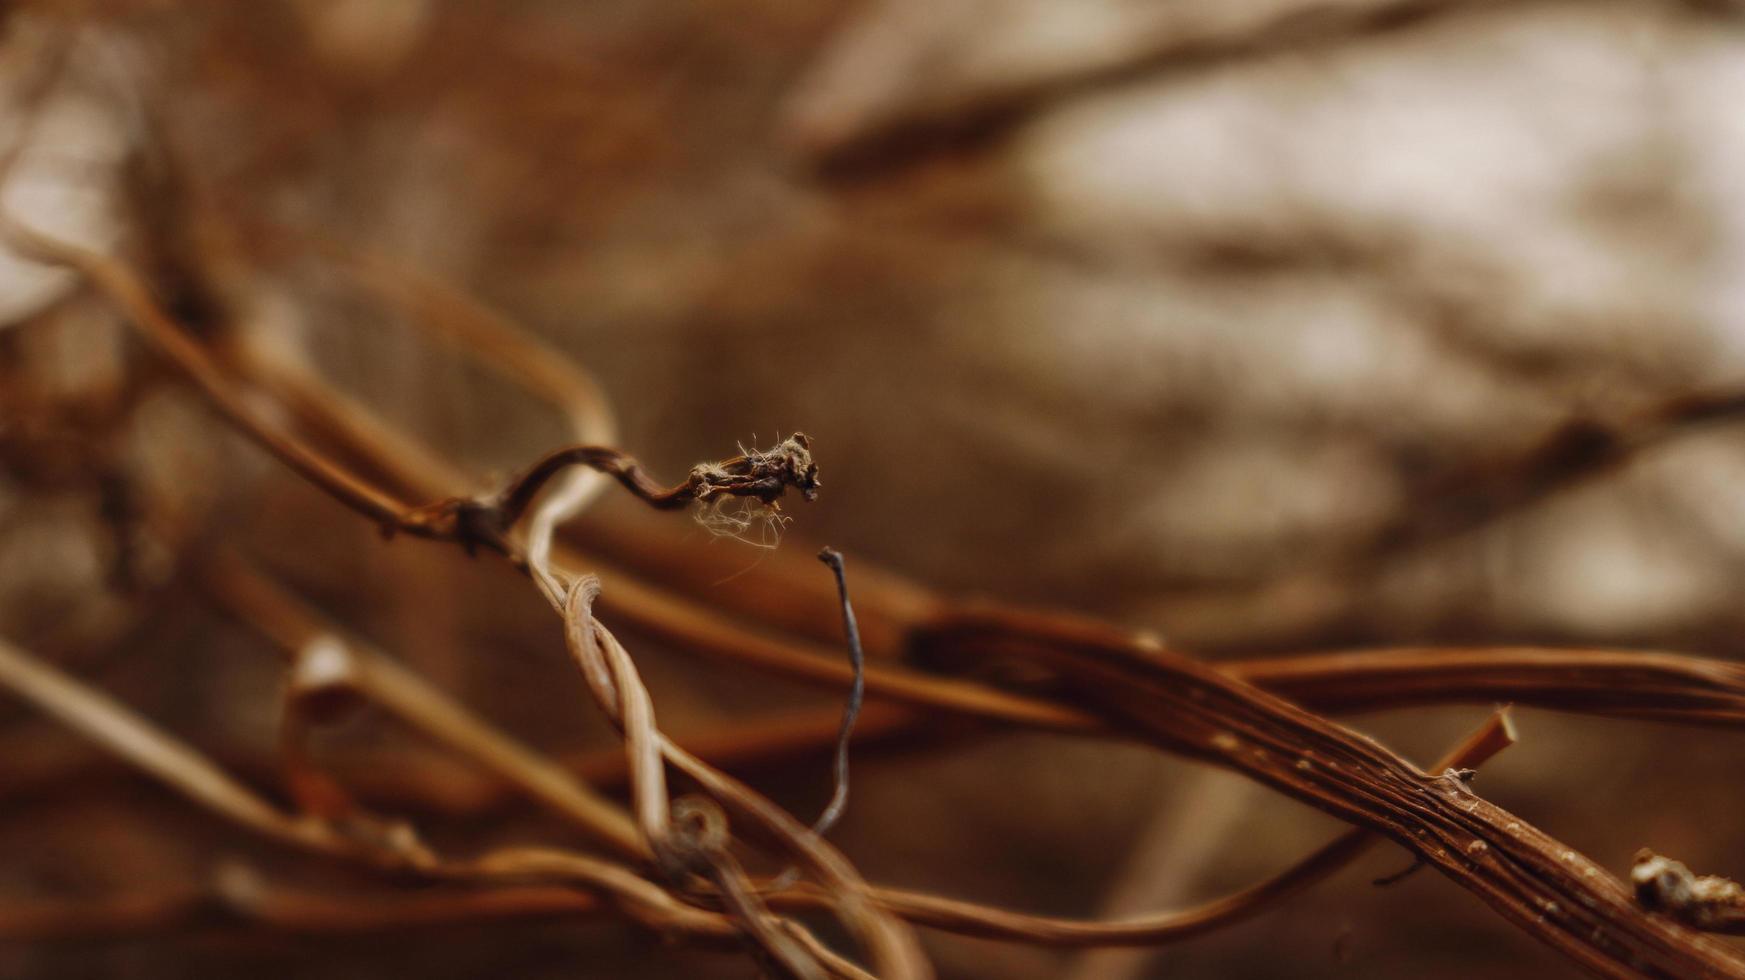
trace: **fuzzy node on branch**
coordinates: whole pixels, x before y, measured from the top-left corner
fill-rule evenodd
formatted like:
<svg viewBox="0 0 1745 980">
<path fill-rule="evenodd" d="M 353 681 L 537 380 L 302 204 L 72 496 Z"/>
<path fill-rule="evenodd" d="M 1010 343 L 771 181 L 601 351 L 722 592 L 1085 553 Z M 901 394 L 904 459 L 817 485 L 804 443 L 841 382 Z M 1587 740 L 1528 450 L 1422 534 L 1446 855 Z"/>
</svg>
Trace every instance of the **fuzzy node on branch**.
<svg viewBox="0 0 1745 980">
<path fill-rule="evenodd" d="M 1667 914 L 1695 928 L 1709 932 L 1745 934 L 1745 888 L 1724 877 L 1696 875 L 1683 863 L 1644 849 L 1637 853 L 1631 876 L 1638 902 L 1646 909 Z"/>
<path fill-rule="evenodd" d="M 797 432 L 770 450 L 743 450 L 739 456 L 695 466 L 684 483 L 664 488 L 632 457 L 615 448 L 600 446 L 571 446 L 548 453 L 498 493 L 485 498 L 454 497 L 413 509 L 383 528 L 386 534 L 402 529 L 423 536 L 457 540 L 472 554 L 480 545 L 509 554 L 508 533 L 528 509 L 548 482 L 572 466 L 584 466 L 615 478 L 638 498 L 658 509 L 678 509 L 694 502 L 706 503 L 732 497 L 754 500 L 773 510 L 779 509 L 779 499 L 792 487 L 808 501 L 814 500 L 820 487 L 818 468 L 812 458 L 808 436 Z"/>
</svg>

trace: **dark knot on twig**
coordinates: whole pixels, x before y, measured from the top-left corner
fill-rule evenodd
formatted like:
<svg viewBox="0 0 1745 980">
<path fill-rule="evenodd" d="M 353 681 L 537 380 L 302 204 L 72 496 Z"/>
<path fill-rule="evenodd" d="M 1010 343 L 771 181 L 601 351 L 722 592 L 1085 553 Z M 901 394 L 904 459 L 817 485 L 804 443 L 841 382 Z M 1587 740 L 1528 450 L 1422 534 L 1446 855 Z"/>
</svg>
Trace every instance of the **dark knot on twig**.
<svg viewBox="0 0 1745 980">
<path fill-rule="evenodd" d="M 664 488 L 632 457 L 615 448 L 600 446 L 570 446 L 547 454 L 495 494 L 482 497 L 455 497 L 406 511 L 382 528 L 385 534 L 403 531 L 424 537 L 458 541 L 471 553 L 481 546 L 507 554 L 512 553 L 508 535 L 548 482 L 571 466 L 584 466 L 613 477 L 641 500 L 659 509 L 677 509 L 695 502 L 717 502 L 731 496 L 755 500 L 771 510 L 779 509 L 778 500 L 792 487 L 808 501 L 815 500 L 821 484 L 808 437 L 798 431 L 771 449 L 743 451 L 736 457 L 695 466 L 684 483 Z"/>
<path fill-rule="evenodd" d="M 1670 915 L 1699 930 L 1745 935 L 1745 888 L 1724 877 L 1695 874 L 1683 863 L 1658 854 L 1646 848 L 1637 852 L 1630 877 L 1638 903 L 1644 908 Z"/>
<path fill-rule="evenodd" d="M 798 490 L 807 501 L 815 500 L 820 486 L 817 467 L 812 458 L 808 436 L 797 432 L 770 450 L 750 450 L 730 459 L 695 466 L 685 487 L 691 500 L 704 501 L 720 495 L 755 498 L 767 505 L 774 504 L 789 487 Z"/>
</svg>

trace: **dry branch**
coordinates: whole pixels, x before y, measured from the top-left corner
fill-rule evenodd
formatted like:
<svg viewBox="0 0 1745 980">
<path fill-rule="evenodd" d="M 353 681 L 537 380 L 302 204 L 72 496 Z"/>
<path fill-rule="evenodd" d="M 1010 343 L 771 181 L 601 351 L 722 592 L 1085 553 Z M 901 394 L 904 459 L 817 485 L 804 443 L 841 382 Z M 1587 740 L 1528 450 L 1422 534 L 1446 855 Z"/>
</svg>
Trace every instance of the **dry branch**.
<svg viewBox="0 0 1745 980">
<path fill-rule="evenodd" d="M 0 905 L 0 937 L 36 939 L 121 934 L 208 923 L 254 924 L 294 933 L 377 932 L 470 921 L 600 913 L 604 907 L 588 895 L 551 887 L 508 887 L 486 892 L 423 896 L 377 896 L 367 899 L 291 891 L 246 872 L 220 875 L 207 888 L 70 903 L 38 902 Z M 1372 847 L 1380 838 L 1354 828 L 1275 876 L 1236 893 L 1191 909 L 1097 922 L 1024 914 L 924 893 L 873 886 L 868 894 L 882 907 L 917 925 L 967 935 L 1038 945 L 1063 946 L 1155 945 L 1190 938 L 1247 918 L 1329 876 Z M 1432 768 L 1478 767 L 1514 738 L 1505 714 L 1497 713 Z M 802 887 L 770 894 L 769 902 L 777 908 L 814 908 L 828 902 L 820 892 Z"/>
<path fill-rule="evenodd" d="M 1353 830 L 1274 878 L 1198 908 L 1110 922 L 1091 922 L 1027 915 L 919 893 L 868 886 L 872 902 L 918 925 L 1020 942 L 1069 945 L 1150 944 L 1186 938 L 1240 920 L 1332 873 L 1363 852 L 1377 839 L 1363 830 Z M 311 641 L 335 642 L 333 631 L 233 556 L 212 567 L 208 585 L 247 621 L 263 628 L 289 651 L 305 650 Z M 569 798 L 586 787 L 565 787 L 563 774 L 547 771 L 537 759 L 514 758 L 499 752 L 474 755 L 489 769 L 519 785 L 531 795 L 591 830 L 594 819 L 590 812 L 578 813 Z M 1513 735 L 1504 715 L 1498 714 L 1434 768 L 1476 767 L 1512 741 Z M 773 894 L 772 901 L 780 907 L 809 907 L 820 902 L 819 893 L 803 890 Z M 496 735 L 459 740 L 461 745 L 485 743 L 503 738 Z M 381 655 L 368 654 L 366 662 L 375 662 Z"/>
<path fill-rule="evenodd" d="M 257 929 L 292 935 L 369 934 L 507 920 L 598 915 L 608 907 L 586 893 L 554 886 L 510 886 L 488 891 L 460 891 L 444 894 L 356 894 L 302 890 L 264 881 L 255 872 L 234 865 L 223 868 L 210 885 L 102 898 L 0 902 L 0 940 L 35 942 L 133 936 L 202 928 Z"/>
<path fill-rule="evenodd" d="M 914 935 L 868 900 L 866 884 L 843 856 L 795 818 L 743 784 L 709 766 L 667 740 L 655 726 L 652 705 L 627 652 L 590 611 L 599 589 L 598 580 L 586 575 L 574 584 L 565 611 L 566 642 L 600 706 L 624 734 L 638 819 L 655 854 L 672 871 L 692 863 L 692 857 L 672 844 L 668 828 L 664 767 L 667 762 L 697 782 L 711 798 L 750 821 L 762 833 L 781 842 L 785 850 L 831 894 L 832 907 L 871 954 L 881 975 L 899 977 L 930 976 Z"/>
<path fill-rule="evenodd" d="M 1556 710 L 1637 719 L 1734 727 L 1745 725 L 1745 668 L 1737 663 L 1674 653 L 1534 647 L 1407 647 L 1240 661 L 1219 665 L 1229 674 L 1321 711 L 1348 712 L 1431 704 L 1511 702 Z"/>
<path fill-rule="evenodd" d="M 1030 700 L 891 671 L 873 689 L 918 703 L 949 701 L 955 709 L 986 715 L 1027 713 L 1028 720 L 1070 730 L 1116 730 L 1223 765 L 1370 830 L 1392 837 L 1528 931 L 1601 976 L 1745 976 L 1745 963 L 1734 952 L 1676 923 L 1642 914 L 1614 879 L 1541 833 L 1475 796 L 1457 775 L 1429 776 L 1346 729 L 1190 659 L 1099 627 L 1004 611 L 966 609 L 927 625 L 932 642 L 993 637 L 1004 654 L 1053 666 L 1068 694 Z M 790 853 L 825 884 L 832 906 L 869 947 L 882 972 L 919 976 L 925 969 L 906 932 L 883 912 L 850 866 L 785 812 L 671 744 L 659 732 L 628 656 L 587 608 L 593 592 L 586 579 L 572 594 L 567 620 L 572 647 L 600 704 L 624 729 L 643 835 L 668 873 L 705 870 L 735 914 L 725 921 L 755 939 L 773 959 L 802 974 L 809 968 L 784 937 L 801 935 L 769 921 L 718 848 L 687 848 L 673 833 L 664 793 L 664 758 Z M 464 508 L 409 510 L 388 492 L 278 430 L 241 395 L 220 364 L 162 313 L 137 277 L 115 262 L 11 228 L 28 252 L 76 267 L 119 304 L 228 416 L 300 473 L 382 525 L 467 544 L 495 541 L 463 522 L 432 518 Z M 403 840 L 386 855 L 449 876 L 553 875 L 604 891 L 638 914 L 705 932 L 720 925 L 644 893 L 644 880 L 579 856 L 550 852 L 501 852 L 465 865 L 444 862 Z M 815 487 L 815 472 L 789 457 L 777 464 L 773 485 L 750 457 L 724 476 L 766 502 L 786 486 Z M 843 682 L 842 668 L 776 642 L 763 646 L 764 665 Z M 72 722 L 101 735 L 103 724 L 66 706 L 80 704 L 25 666 L 12 665 L 27 693 L 46 699 Z M 148 758 L 135 759 L 186 788 L 224 786 L 213 771 Z M 536 468 L 538 480 L 568 463 L 600 464 L 594 453 L 570 451 Z M 251 816 L 264 829 L 281 827 L 269 809 Z M 708 633 L 710 624 L 691 622 L 682 631 Z"/>
<path fill-rule="evenodd" d="M 1095 922 L 1023 914 L 923 893 L 882 889 L 875 891 L 876 900 L 904 918 L 921 925 L 984 938 L 1067 947 L 1086 946 L 1154 945 L 1189 938 L 1241 921 L 1301 891 L 1348 865 L 1380 840 L 1363 828 L 1353 828 L 1277 875 L 1235 893 L 1190 909 Z M 1514 742 L 1514 731 L 1505 711 L 1497 711 L 1471 735 L 1436 763 L 1434 769 L 1476 768 Z"/>
<path fill-rule="evenodd" d="M 1317 710 L 1344 712 L 1428 704 L 1488 704 L 1500 701 L 1553 709 L 1692 724 L 1738 725 L 1745 720 L 1745 669 L 1729 662 L 1676 653 L 1519 647 L 1455 649 L 1410 647 L 1279 657 L 1218 665 L 1235 675 Z M 740 621 L 561 546 L 556 553 L 564 564 L 600 568 L 616 584 L 601 600 L 612 613 L 679 647 L 837 690 L 847 690 L 853 673 L 824 646 L 747 627 Z M 429 496 L 455 484 L 458 478 L 417 445 L 313 377 L 252 360 L 250 367 L 269 374 L 272 388 L 351 450 L 381 460 L 401 483 Z M 869 698 L 976 719 L 1063 732 L 1092 732 L 1103 727 L 1090 715 L 1044 699 L 874 663 L 865 671 Z M 890 639 L 884 646 L 908 646 L 936 665 L 941 647 L 952 646 L 952 657 L 1001 656 L 981 638 L 961 637 L 948 628 L 956 604 L 874 571 L 874 588 L 857 587 L 857 605 L 867 607 Z M 777 556 L 746 577 L 746 586 L 779 600 L 791 618 L 803 605 L 795 597 L 814 596 L 826 628 L 836 630 L 833 596 L 799 580 Z M 666 565 L 694 559 L 665 556 Z M 718 570 L 706 566 L 705 577 L 718 576 Z"/>
<path fill-rule="evenodd" d="M 305 698 L 339 690 L 378 704 L 405 722 L 549 806 L 597 840 L 632 858 L 647 856 L 641 838 L 620 810 L 546 757 L 510 739 L 391 658 L 344 635 L 293 598 L 260 576 L 234 555 L 219 553 L 203 569 L 204 585 L 233 615 L 269 636 L 289 657 L 292 669 L 290 688 Z"/>
<path fill-rule="evenodd" d="M 1393 839 L 1453 881 L 1477 895 L 1512 922 L 1598 976 L 1680 978 L 1745 976 L 1745 958 L 1733 949 L 1667 919 L 1642 914 L 1623 885 L 1597 865 L 1508 812 L 1476 796 L 1458 773 L 1425 774 L 1370 740 L 1195 661 L 1161 649 L 1138 654 L 1129 639 L 1101 625 L 1001 611 L 964 619 L 963 628 L 1010 634 L 1015 652 L 1028 644 L 1027 656 L 1055 667 L 1076 681 L 1076 691 L 1140 738 L 1245 774 L 1294 798 Z"/>
<path fill-rule="evenodd" d="M 920 926 L 1019 942 L 1064 945 L 1156 944 L 1191 937 L 1243 919 L 1329 875 L 1354 859 L 1378 839 L 1359 828 L 1346 834 L 1275 877 L 1227 897 L 1190 910 L 1147 915 L 1119 921 L 1093 922 L 1022 914 L 922 893 L 870 886 L 867 894 L 874 903 Z M 232 555 L 227 557 L 207 574 L 209 586 L 231 609 L 272 636 L 290 652 L 306 649 L 312 641 L 336 642 L 335 632 Z M 520 749 L 516 757 L 501 751 L 480 753 L 462 751 L 588 830 L 596 823 L 591 811 L 579 812 L 569 799 L 586 788 L 563 786 L 566 779 Z M 1500 712 L 1435 766 L 1435 770 L 1476 767 L 1512 742 L 1514 733 Z M 812 907 L 822 900 L 819 892 L 802 889 L 770 896 L 777 907 Z M 503 740 L 499 734 L 456 740 L 462 746 Z M 352 645 L 357 655 L 372 664 L 384 658 Z M 605 824 L 614 829 L 622 823 L 613 819 Z"/>
<path fill-rule="evenodd" d="M 446 860 L 421 843 L 409 825 L 353 818 L 345 824 L 285 813 L 214 766 L 201 755 L 113 700 L 0 640 L 0 682 L 83 735 L 106 747 L 214 812 L 267 837 L 322 856 L 353 861 L 442 880 L 488 884 L 562 883 L 611 899 L 626 915 L 657 931 L 712 942 L 739 935 L 741 926 L 725 916 L 682 904 L 658 886 L 620 866 L 587 855 L 539 848 L 505 848 L 463 860 Z M 862 971 L 820 946 L 805 942 L 806 951 L 836 976 L 860 976 Z"/>
</svg>

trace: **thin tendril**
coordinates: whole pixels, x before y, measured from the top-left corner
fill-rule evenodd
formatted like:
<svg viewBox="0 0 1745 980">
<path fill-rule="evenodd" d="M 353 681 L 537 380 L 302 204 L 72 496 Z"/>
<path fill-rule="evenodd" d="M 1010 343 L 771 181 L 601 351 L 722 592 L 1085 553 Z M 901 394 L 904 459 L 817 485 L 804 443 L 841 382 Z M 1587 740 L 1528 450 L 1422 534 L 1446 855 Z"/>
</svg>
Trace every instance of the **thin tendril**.
<svg viewBox="0 0 1745 980">
<path fill-rule="evenodd" d="M 819 559 L 831 568 L 836 578 L 853 672 L 852 681 L 836 743 L 834 767 L 834 786 L 831 799 L 813 826 L 815 834 L 824 835 L 837 822 L 846 807 L 849 785 L 848 777 L 850 737 L 862 705 L 864 693 L 864 657 L 858 627 L 849 597 L 842 554 L 826 546 L 818 554 Z"/>
</svg>

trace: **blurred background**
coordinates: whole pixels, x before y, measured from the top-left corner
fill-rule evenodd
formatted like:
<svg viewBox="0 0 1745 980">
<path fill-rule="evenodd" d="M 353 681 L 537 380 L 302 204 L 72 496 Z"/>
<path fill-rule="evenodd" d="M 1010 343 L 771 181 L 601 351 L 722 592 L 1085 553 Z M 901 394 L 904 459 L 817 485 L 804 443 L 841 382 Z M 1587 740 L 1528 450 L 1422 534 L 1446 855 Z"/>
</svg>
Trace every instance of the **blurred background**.
<svg viewBox="0 0 1745 980">
<path fill-rule="evenodd" d="M 256 3 L 20 3 L 0 7 L 0 90 L 18 163 L 1 199 L 21 219 L 140 264 L 170 308 L 204 339 L 244 330 L 476 472 L 480 491 L 568 437 L 559 416 L 441 345 L 317 256 L 319 242 L 386 255 L 501 312 L 590 370 L 610 398 L 623 447 L 664 477 L 803 429 L 824 472 L 819 501 L 793 507 L 782 557 L 828 544 L 931 589 L 1092 613 L 1210 658 L 1392 644 L 1524 642 L 1745 654 L 1745 434 L 1738 425 L 1669 423 L 1668 407 L 1745 392 L 1745 24 L 1729 2 L 1392 0 L 913 0 L 457 4 L 415 0 L 267 0 Z M 0 631 L 245 771 L 272 771 L 281 660 L 193 586 L 195 555 L 218 540 L 523 739 L 560 755 L 610 744 L 542 601 L 503 563 L 379 534 L 235 435 L 70 274 L 0 256 Z M 299 935 L 213 918 L 154 928 L 56 931 L 32 910 L 228 881 L 366 890 L 389 885 L 258 844 L 113 764 L 9 697 L 0 709 L 0 976 L 754 976 L 750 960 L 671 948 L 613 920 L 512 922 L 358 935 Z M 1337 822 L 1222 773 L 1125 744 L 991 732 L 857 748 L 853 798 L 837 841 L 870 879 L 1044 912 L 1102 917 L 1189 904 L 1279 870 L 1338 830 Z M 1388 846 L 1329 882 L 1242 925 L 1153 951 L 1058 952 L 924 934 L 942 974 L 965 977 L 1550 977 L 1575 972 L 1433 872 L 1374 888 L 1408 859 Z M 1714 873 L 1745 874 L 1738 734 L 1521 711 L 1522 743 L 1484 770 L 1479 791 L 1619 873 L 1645 844 Z M 374 799 L 446 842 L 562 840 L 567 831 L 514 800 L 483 805 L 478 776 L 376 714 L 362 711 L 318 733 L 318 752 L 389 777 L 416 762 L 451 791 L 451 805 Z M 833 701 L 624 630 L 669 728 L 680 732 Z M 583 542 L 661 582 L 635 535 L 660 534 L 702 602 L 758 579 L 778 558 L 608 493 L 585 517 Z M 1423 764 L 1484 716 L 1477 706 L 1368 715 L 1351 723 Z M 809 814 L 829 791 L 821 755 L 740 770 L 775 798 Z M 1598 431 L 1631 450 L 1604 467 L 1575 450 Z"/>
</svg>

